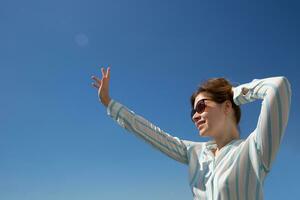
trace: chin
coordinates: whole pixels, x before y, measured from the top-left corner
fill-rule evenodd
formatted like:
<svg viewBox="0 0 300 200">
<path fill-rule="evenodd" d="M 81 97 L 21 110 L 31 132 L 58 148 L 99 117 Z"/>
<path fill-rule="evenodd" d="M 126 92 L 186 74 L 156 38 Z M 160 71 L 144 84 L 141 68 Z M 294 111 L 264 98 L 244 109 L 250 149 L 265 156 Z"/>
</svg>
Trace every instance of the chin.
<svg viewBox="0 0 300 200">
<path fill-rule="evenodd" d="M 204 127 L 203 129 L 199 130 L 199 135 L 203 137 L 212 137 L 211 132 Z"/>
<path fill-rule="evenodd" d="M 206 131 L 202 130 L 204 131 L 199 130 L 199 135 L 203 137 L 207 137 L 208 136 Z"/>
</svg>

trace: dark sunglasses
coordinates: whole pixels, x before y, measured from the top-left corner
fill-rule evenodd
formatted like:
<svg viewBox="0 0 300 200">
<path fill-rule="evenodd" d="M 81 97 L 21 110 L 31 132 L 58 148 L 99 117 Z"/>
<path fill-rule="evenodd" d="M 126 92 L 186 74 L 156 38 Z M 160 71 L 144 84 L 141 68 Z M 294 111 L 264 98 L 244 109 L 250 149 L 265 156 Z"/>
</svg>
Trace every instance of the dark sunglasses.
<svg viewBox="0 0 300 200">
<path fill-rule="evenodd" d="M 195 109 L 192 109 L 191 114 L 191 118 L 193 122 L 193 117 L 196 112 L 200 114 L 203 112 L 204 112 L 204 111 L 206 107 L 205 100 L 212 100 L 210 99 L 202 99 L 198 101 Z"/>
</svg>

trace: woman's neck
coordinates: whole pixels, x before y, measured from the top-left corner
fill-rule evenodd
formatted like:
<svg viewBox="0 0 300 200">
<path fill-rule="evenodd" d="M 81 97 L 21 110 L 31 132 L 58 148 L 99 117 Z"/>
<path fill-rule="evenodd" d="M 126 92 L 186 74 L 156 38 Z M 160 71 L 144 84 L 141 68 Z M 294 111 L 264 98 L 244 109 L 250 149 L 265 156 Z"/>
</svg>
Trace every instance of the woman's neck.
<svg viewBox="0 0 300 200">
<path fill-rule="evenodd" d="M 221 136 L 219 137 L 214 138 L 215 141 L 217 145 L 217 151 L 218 151 L 223 147 L 230 142 L 235 139 L 240 139 L 240 135 L 238 129 L 236 125 L 232 125 L 234 126 L 229 127 L 222 132 L 223 133 L 219 135 Z"/>
</svg>

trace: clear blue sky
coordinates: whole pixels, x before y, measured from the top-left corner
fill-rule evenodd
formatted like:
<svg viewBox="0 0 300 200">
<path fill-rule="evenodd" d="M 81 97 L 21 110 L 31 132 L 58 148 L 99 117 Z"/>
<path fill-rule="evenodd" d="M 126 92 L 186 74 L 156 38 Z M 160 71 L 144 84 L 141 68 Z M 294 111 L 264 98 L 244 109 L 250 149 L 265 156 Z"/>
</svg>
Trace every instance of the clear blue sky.
<svg viewBox="0 0 300 200">
<path fill-rule="evenodd" d="M 202 80 L 213 77 L 225 77 L 234 83 L 241 84 L 256 79 L 274 76 L 287 76 L 292 86 L 292 104 L 288 127 L 271 171 L 265 181 L 265 199 L 300 199 L 299 184 L 300 175 L 299 134 L 299 101 L 300 31 L 300 1 L 263 1 L 259 0 L 247 1 L 229 0 L 225 1 L 177 0 L 112 0 L 100 1 L 66 0 L 32 1 L 0 0 L 0 107 L 0 200 L 84 200 L 108 200 L 125 199 L 138 200 L 193 199 L 188 182 L 188 168 L 164 155 L 122 128 L 107 115 L 105 107 L 98 101 L 96 89 L 91 85 L 93 75 L 101 76 L 100 66 L 111 64 L 110 96 L 172 135 L 183 139 L 206 142 L 208 138 L 199 138 L 197 129 L 190 120 L 189 97 Z M 256 127 L 261 101 L 256 101 L 242 106 L 241 135 L 244 139 Z"/>
</svg>

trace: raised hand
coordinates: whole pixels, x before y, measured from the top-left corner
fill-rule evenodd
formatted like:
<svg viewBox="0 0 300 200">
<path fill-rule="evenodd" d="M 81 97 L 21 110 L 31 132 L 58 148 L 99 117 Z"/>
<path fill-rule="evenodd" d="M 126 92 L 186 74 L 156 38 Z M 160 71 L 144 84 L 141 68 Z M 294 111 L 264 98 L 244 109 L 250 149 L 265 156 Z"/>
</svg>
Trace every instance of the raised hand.
<svg viewBox="0 0 300 200">
<path fill-rule="evenodd" d="M 97 82 L 95 82 L 92 83 L 93 86 L 98 89 L 98 96 L 102 104 L 106 106 L 107 107 L 110 101 L 109 93 L 109 89 L 110 71 L 110 65 L 105 72 L 104 67 L 101 67 L 102 75 L 102 76 L 101 80 L 95 76 L 90 77 Z"/>
</svg>

